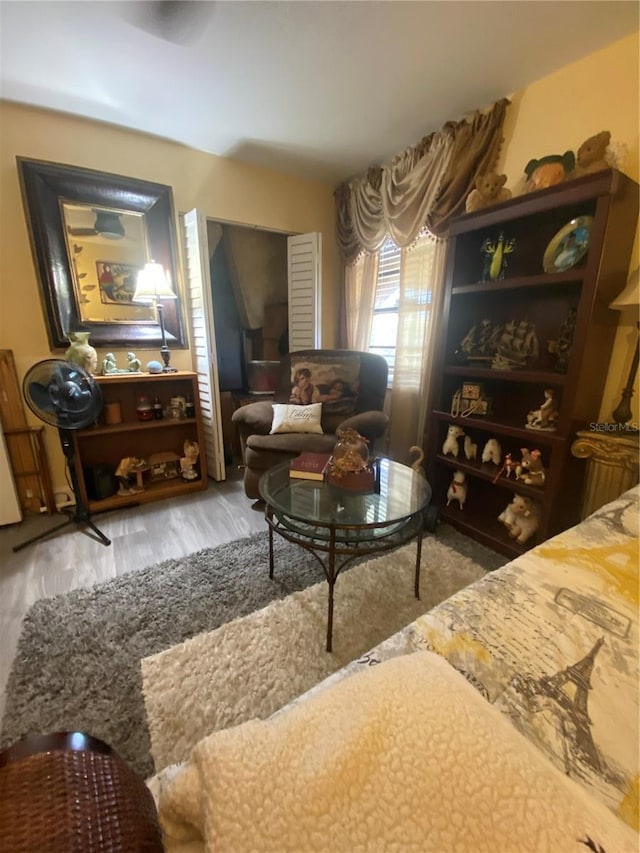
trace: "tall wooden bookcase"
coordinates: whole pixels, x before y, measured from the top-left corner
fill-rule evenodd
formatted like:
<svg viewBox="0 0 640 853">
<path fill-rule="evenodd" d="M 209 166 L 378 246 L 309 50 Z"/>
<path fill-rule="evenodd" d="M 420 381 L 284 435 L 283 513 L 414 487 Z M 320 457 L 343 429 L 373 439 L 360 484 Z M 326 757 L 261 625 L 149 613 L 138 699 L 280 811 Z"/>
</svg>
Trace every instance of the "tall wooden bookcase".
<svg viewBox="0 0 640 853">
<path fill-rule="evenodd" d="M 597 420 L 619 315 L 607 306 L 625 285 L 638 217 L 638 184 L 616 170 L 606 170 L 523 196 L 452 220 L 445 273 L 446 290 L 425 441 L 428 474 L 441 517 L 472 537 L 512 557 L 579 521 L 584 463 L 571 456 L 570 447 L 577 431 Z M 486 319 L 495 326 L 513 321 L 535 327 L 539 353 L 517 369 L 494 369 L 489 362 L 469 361 L 460 350 L 460 344 L 469 331 Z M 540 449 L 547 476 L 544 486 L 532 486 L 505 476 L 495 479 L 499 469 L 491 462 L 481 462 L 481 454 L 488 438 L 497 438 L 504 452 L 519 460 L 522 448 Z M 593 217 L 587 253 L 563 272 L 544 272 L 543 257 L 552 239 L 571 221 L 582 216 Z M 541 515 L 537 533 L 523 545 L 517 544 L 497 518 L 516 492 L 538 501 Z M 483 258 L 482 245 L 487 238 L 497 242 L 500 233 L 516 242 L 503 279 L 482 281 Z M 481 384 L 485 397 L 491 400 L 490 414 L 452 415 L 452 397 L 466 383 Z M 555 432 L 526 429 L 528 412 L 540 408 L 546 389 L 553 389 L 559 412 Z M 443 454 L 443 443 L 450 424 L 458 424 L 477 446 L 477 459 L 467 459 L 460 439 L 458 457 Z M 569 360 L 561 365 L 548 342 L 556 340 L 571 310 L 576 312 Z M 467 498 L 463 510 L 454 501 L 447 507 L 447 491 L 456 468 L 466 474 Z"/>
</svg>

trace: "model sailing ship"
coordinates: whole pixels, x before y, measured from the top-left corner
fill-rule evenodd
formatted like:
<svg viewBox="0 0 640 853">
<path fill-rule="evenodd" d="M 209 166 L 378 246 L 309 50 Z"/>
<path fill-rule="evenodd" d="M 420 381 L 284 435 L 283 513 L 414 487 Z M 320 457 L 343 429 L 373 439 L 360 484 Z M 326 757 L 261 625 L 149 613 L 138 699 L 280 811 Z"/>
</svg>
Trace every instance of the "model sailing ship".
<svg viewBox="0 0 640 853">
<path fill-rule="evenodd" d="M 511 369 L 526 366 L 528 359 L 537 359 L 539 355 L 539 345 L 535 327 L 525 319 L 517 323 L 513 320 L 506 323 L 497 341 L 496 352 L 491 364 L 493 369 Z"/>
<path fill-rule="evenodd" d="M 526 320 L 518 321 L 510 321 L 503 325 L 495 324 L 484 318 L 479 324 L 475 324 L 464 337 L 455 352 L 456 359 L 466 363 L 485 362 L 495 369 L 511 369 L 524 367 L 530 359 L 536 359 L 539 354 L 539 345 L 535 327 Z"/>
</svg>

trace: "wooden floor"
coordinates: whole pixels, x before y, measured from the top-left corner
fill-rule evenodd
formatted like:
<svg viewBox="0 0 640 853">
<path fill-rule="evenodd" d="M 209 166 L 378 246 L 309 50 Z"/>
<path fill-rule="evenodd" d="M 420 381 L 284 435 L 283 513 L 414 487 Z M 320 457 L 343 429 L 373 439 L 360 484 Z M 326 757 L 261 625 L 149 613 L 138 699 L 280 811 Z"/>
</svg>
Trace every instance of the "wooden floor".
<svg viewBox="0 0 640 853">
<path fill-rule="evenodd" d="M 206 547 L 211 547 L 267 529 L 262 505 L 257 505 L 244 495 L 240 472 L 233 470 L 228 480 L 220 484 L 210 480 L 208 489 L 179 499 L 169 499 L 94 516 L 92 520 L 113 543 L 107 547 L 85 534 L 75 525 L 71 525 L 57 535 L 13 553 L 12 548 L 33 536 L 60 523 L 61 517 L 29 517 L 19 524 L 0 528 L 0 717 L 4 707 L 6 682 L 16 647 L 23 617 L 35 600 L 83 587 L 87 587 L 170 558 L 180 557 Z"/>
</svg>

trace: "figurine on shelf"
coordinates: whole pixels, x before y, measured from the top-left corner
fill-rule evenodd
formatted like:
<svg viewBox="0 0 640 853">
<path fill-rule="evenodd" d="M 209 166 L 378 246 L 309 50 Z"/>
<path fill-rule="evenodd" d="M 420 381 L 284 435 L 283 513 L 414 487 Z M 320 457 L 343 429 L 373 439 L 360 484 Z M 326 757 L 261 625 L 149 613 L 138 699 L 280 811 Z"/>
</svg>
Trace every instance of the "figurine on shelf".
<svg viewBox="0 0 640 853">
<path fill-rule="evenodd" d="M 572 347 L 574 330 L 577 317 L 577 308 L 573 305 L 569 310 L 568 314 L 561 326 L 558 338 L 553 340 L 548 340 L 548 352 L 556 356 L 556 362 L 554 368 L 556 372 L 566 373 L 568 369 L 568 365 Z"/>
<path fill-rule="evenodd" d="M 498 517 L 498 521 L 504 524 L 508 531 L 510 536 L 520 544 L 524 544 L 535 532 L 539 526 L 540 516 L 540 504 L 526 496 L 514 494 L 512 501 Z"/>
<path fill-rule="evenodd" d="M 184 455 L 180 460 L 180 467 L 182 479 L 189 481 L 198 479 L 199 475 L 195 468 L 199 455 L 199 447 L 198 443 L 187 439 L 184 443 L 183 449 Z"/>
<path fill-rule="evenodd" d="M 506 453 L 503 458 L 502 464 L 495 476 L 492 482 L 495 484 L 503 473 L 504 473 L 507 478 L 510 478 L 512 472 L 516 476 L 517 463 L 512 458 L 511 453 Z"/>
<path fill-rule="evenodd" d="M 448 507 L 452 500 L 457 501 L 461 510 L 462 510 L 466 501 L 467 491 L 466 478 L 464 472 L 457 470 L 453 474 L 452 480 L 447 491 L 447 505 Z"/>
<path fill-rule="evenodd" d="M 458 439 L 466 434 L 461 427 L 453 425 L 449 425 L 446 438 L 442 446 L 442 453 L 446 455 L 450 454 L 456 457 L 459 455 L 459 450 Z"/>
<path fill-rule="evenodd" d="M 118 372 L 116 360 L 115 355 L 110 352 L 105 355 L 102 364 L 102 371 L 104 375 L 114 374 Z"/>
<path fill-rule="evenodd" d="M 477 443 L 474 443 L 469 435 L 465 435 L 464 442 L 464 453 L 467 460 L 475 460 L 477 456 Z"/>
<path fill-rule="evenodd" d="M 546 478 L 546 474 L 541 457 L 541 452 L 536 449 L 530 451 L 526 448 L 521 448 L 522 458 L 521 462 L 516 466 L 516 479 L 522 480 L 526 485 L 543 486 Z"/>
<path fill-rule="evenodd" d="M 482 281 L 504 279 L 507 266 L 507 255 L 515 252 L 516 242 L 515 238 L 506 239 L 504 233 L 500 232 L 497 240 L 487 238 L 482 242 L 481 251 L 484 256 L 484 260 L 482 274 Z"/>
<path fill-rule="evenodd" d="M 500 443 L 494 438 L 487 439 L 487 441 L 482 452 L 482 456 L 481 458 L 483 463 L 492 462 L 498 466 L 500 465 L 502 456 L 502 451 Z"/>
<path fill-rule="evenodd" d="M 136 356 L 134 352 L 127 352 L 127 372 L 133 373 L 137 373 L 141 372 L 141 362 Z"/>
<path fill-rule="evenodd" d="M 148 470 L 149 467 L 145 460 L 137 457 L 126 457 L 121 460 L 116 470 L 115 474 L 120 484 L 118 494 L 122 496 L 136 494 L 145 490 L 142 477 L 144 471 Z"/>
<path fill-rule="evenodd" d="M 558 417 L 559 414 L 555 404 L 555 391 L 552 389 L 544 389 L 544 401 L 539 409 L 531 411 L 527 414 L 527 422 L 525 426 L 528 429 L 546 431 L 555 431 Z"/>
</svg>

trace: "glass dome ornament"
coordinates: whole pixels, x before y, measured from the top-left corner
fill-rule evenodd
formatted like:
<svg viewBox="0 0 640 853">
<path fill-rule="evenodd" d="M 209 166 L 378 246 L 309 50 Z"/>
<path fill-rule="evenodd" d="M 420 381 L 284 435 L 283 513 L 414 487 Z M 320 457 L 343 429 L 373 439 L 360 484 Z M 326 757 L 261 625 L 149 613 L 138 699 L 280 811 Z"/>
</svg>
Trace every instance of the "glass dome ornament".
<svg viewBox="0 0 640 853">
<path fill-rule="evenodd" d="M 338 440 L 334 447 L 331 463 L 332 473 L 337 478 L 349 473 L 355 474 L 367 470 L 369 466 L 369 451 L 367 441 L 354 429 L 345 428 L 337 431 Z"/>
</svg>

